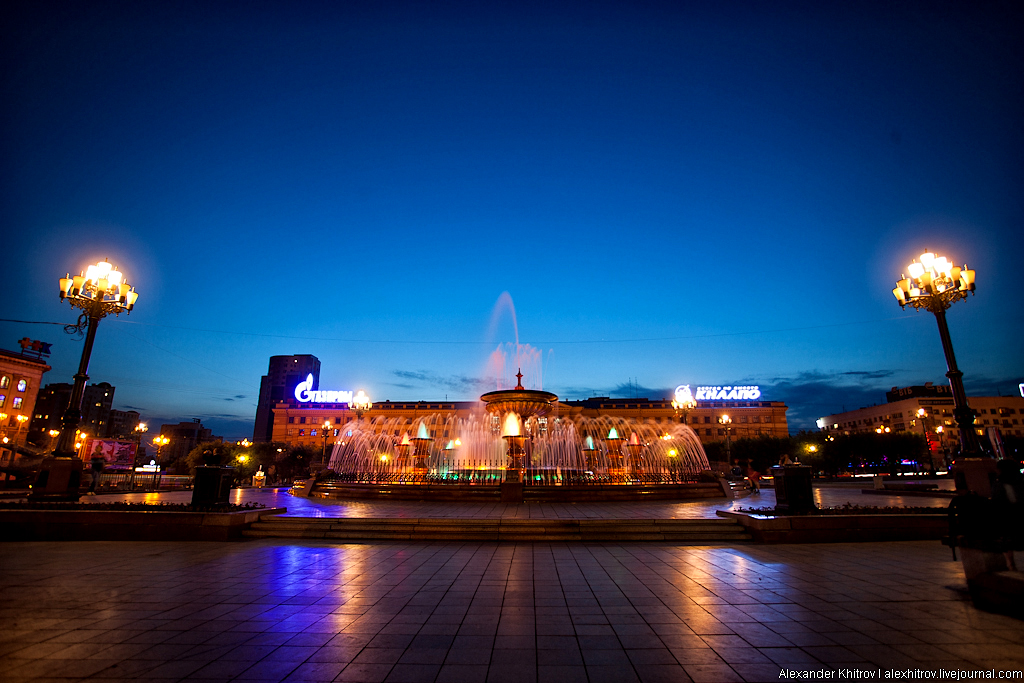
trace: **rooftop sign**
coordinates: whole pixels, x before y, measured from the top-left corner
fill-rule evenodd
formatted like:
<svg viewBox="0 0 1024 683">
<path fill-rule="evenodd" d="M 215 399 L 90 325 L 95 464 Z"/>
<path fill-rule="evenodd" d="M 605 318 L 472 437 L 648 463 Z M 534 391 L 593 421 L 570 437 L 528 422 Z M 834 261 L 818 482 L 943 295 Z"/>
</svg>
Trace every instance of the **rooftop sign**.
<svg viewBox="0 0 1024 683">
<path fill-rule="evenodd" d="M 326 391 L 312 390 L 313 382 L 313 375 L 309 374 L 306 380 L 297 384 L 294 393 L 296 400 L 300 402 L 325 403 L 352 403 L 354 394 L 354 391 Z"/>
<path fill-rule="evenodd" d="M 694 400 L 703 401 L 740 400 L 757 400 L 762 396 L 758 386 L 697 386 Z"/>
</svg>

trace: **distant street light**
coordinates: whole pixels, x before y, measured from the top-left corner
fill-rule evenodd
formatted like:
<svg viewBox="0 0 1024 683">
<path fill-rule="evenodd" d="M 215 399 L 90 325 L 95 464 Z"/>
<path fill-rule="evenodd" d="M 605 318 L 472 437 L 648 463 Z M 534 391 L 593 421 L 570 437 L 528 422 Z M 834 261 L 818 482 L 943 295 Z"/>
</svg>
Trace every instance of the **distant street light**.
<svg viewBox="0 0 1024 683">
<path fill-rule="evenodd" d="M 169 443 L 170 439 L 168 437 L 161 435 L 156 436 L 152 442 L 156 445 L 158 449 L 157 457 L 156 459 L 158 464 L 161 459 L 162 448 Z"/>
<path fill-rule="evenodd" d="M 726 439 L 727 462 L 729 467 L 732 468 L 731 449 L 731 441 L 730 432 L 732 421 L 731 417 L 726 414 L 718 417 L 718 423 L 724 426 Z"/>
<path fill-rule="evenodd" d="M 909 277 L 903 276 L 896 284 L 893 293 L 902 308 L 909 304 L 916 309 L 925 308 L 936 316 L 947 367 L 946 375 L 950 382 L 954 403 L 954 414 L 959 430 L 962 455 L 972 457 L 982 456 L 982 449 L 975 428 L 975 413 L 969 406 L 962 379 L 963 373 L 958 369 L 946 320 L 946 310 L 954 303 L 966 298 L 975 291 L 975 271 L 967 268 L 955 266 L 945 257 L 938 257 L 926 250 L 920 257 L 920 262 L 914 261 L 908 267 Z"/>
<path fill-rule="evenodd" d="M 675 392 L 675 397 L 671 404 L 676 413 L 677 418 L 682 413 L 681 423 L 686 424 L 688 413 L 696 408 L 697 404 L 688 385 L 684 385 L 677 388 Z"/>
<path fill-rule="evenodd" d="M 15 439 L 15 446 L 20 438 L 20 433 L 24 425 L 29 419 L 29 417 L 24 415 L 17 415 L 15 419 L 17 420 L 18 424 L 18 428 L 16 432 Z"/>
<path fill-rule="evenodd" d="M 357 419 L 362 417 L 363 414 L 371 409 L 372 403 L 363 390 L 359 390 L 352 400 L 349 405 L 352 410 L 356 413 Z"/>
<path fill-rule="evenodd" d="M 89 265 L 85 272 L 76 277 L 68 275 L 60 280 L 60 299 L 83 311 L 76 325 L 68 326 L 79 331 L 88 326 L 85 342 L 69 405 L 63 417 L 61 432 L 53 455 L 59 457 L 73 458 L 76 454 L 72 448 L 75 442 L 75 431 L 81 420 L 81 409 L 85 386 L 88 379 L 88 367 L 99 321 L 110 314 L 118 315 L 122 312 L 130 313 L 139 295 L 128 283 L 123 281 L 123 275 L 105 260 L 93 265 Z"/>
<path fill-rule="evenodd" d="M 326 447 L 329 436 L 329 431 L 331 428 L 331 424 L 329 420 L 325 420 L 322 426 L 323 445 L 321 463 L 326 465 Z"/>
</svg>

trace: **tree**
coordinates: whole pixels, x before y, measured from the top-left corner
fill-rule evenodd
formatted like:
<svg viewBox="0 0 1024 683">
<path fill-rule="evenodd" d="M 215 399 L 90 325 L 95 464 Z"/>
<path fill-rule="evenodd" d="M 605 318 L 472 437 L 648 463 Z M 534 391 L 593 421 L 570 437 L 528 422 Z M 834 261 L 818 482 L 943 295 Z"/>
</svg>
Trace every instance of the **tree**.
<svg viewBox="0 0 1024 683">
<path fill-rule="evenodd" d="M 783 455 L 788 453 L 792 454 L 794 447 L 793 440 L 789 437 L 775 437 L 763 435 L 753 438 L 744 438 L 734 441 L 732 445 L 733 460 L 738 463 L 744 463 L 758 471 L 764 473 L 773 465 L 777 465 Z"/>
</svg>

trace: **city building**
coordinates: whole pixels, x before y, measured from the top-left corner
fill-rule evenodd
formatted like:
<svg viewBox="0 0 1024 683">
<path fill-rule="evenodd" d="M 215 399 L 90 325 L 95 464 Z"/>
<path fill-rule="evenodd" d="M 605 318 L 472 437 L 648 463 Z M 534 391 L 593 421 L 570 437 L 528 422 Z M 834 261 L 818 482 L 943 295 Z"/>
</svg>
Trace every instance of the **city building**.
<svg viewBox="0 0 1024 683">
<path fill-rule="evenodd" d="M 885 394 L 886 403 L 826 416 L 818 419 L 818 428 L 825 432 L 839 434 L 912 432 L 922 434 L 928 440 L 933 462 L 938 467 L 959 449 L 959 430 L 953 414 L 954 403 L 950 387 L 946 385 L 935 385 L 929 382 L 922 386 L 894 387 Z M 1024 436 L 1024 396 L 968 397 L 968 403 L 977 413 L 975 428 L 979 436 L 987 436 L 994 445 L 1002 435 Z"/>
<path fill-rule="evenodd" d="M 253 442 L 264 442 L 272 440 L 272 434 L 275 420 L 274 413 L 277 404 L 288 399 L 295 387 L 312 374 L 313 389 L 319 386 L 320 362 L 314 355 L 291 355 L 270 357 L 268 373 L 261 378 L 260 390 L 256 413 L 253 438 Z"/>
<path fill-rule="evenodd" d="M 195 418 L 190 422 L 181 422 L 175 425 L 169 424 L 161 425 L 160 435 L 169 439 L 168 444 L 161 449 L 160 454 L 161 464 L 171 462 L 184 457 L 194 448 L 201 443 L 216 442 L 222 442 L 223 438 L 212 434 L 211 430 L 203 427 L 200 419 Z"/>
<path fill-rule="evenodd" d="M 110 410 L 105 432 L 102 436 L 118 439 L 125 439 L 134 438 L 136 434 L 136 428 L 140 422 L 140 413 L 134 410 L 124 411 L 113 409 Z"/>
<path fill-rule="evenodd" d="M 60 430 L 62 419 L 70 403 L 73 385 L 68 383 L 48 383 L 40 392 L 32 416 L 30 430 L 32 442 L 41 445 L 47 444 L 49 430 Z M 106 382 L 86 385 L 84 391 L 81 411 L 82 415 L 78 429 L 92 437 L 102 437 L 111 436 L 109 426 L 115 387 Z"/>
<path fill-rule="evenodd" d="M 558 401 L 553 412 L 538 421 L 539 430 L 544 431 L 549 420 L 607 416 L 656 425 L 686 422 L 704 443 L 726 440 L 726 428 L 731 439 L 765 436 L 788 436 L 787 407 L 783 402 L 762 400 L 756 387 L 743 387 L 747 393 L 728 392 L 732 387 L 698 387 L 696 406 L 684 412 L 675 408 L 671 399 L 625 398 L 599 397 L 576 401 Z M 308 379 L 294 387 L 289 397 L 275 404 L 270 440 L 294 446 L 304 444 L 318 449 L 332 443 L 344 425 L 358 419 L 375 425 L 375 432 L 391 431 L 390 437 L 399 437 L 425 419 L 431 438 L 453 438 L 458 435 L 447 433 L 449 418 L 464 418 L 484 412 L 479 401 L 456 402 L 450 401 L 376 402 L 360 416 L 344 400 L 316 403 L 298 397 L 343 399 L 353 392 L 331 392 L 311 391 Z M 728 426 L 721 424 L 718 419 L 727 415 L 732 421 Z M 499 417 L 492 416 L 493 429 L 499 430 Z M 325 442 L 323 423 L 329 423 Z M 715 389 L 719 391 L 701 393 L 701 389 Z"/>
<path fill-rule="evenodd" d="M 52 368 L 42 359 L 46 352 L 27 350 L 23 343 L 21 353 L 0 349 L 0 462 L 8 462 L 13 459 L 14 448 L 25 443 L 29 434 L 30 422 L 41 384 L 42 375 Z"/>
</svg>

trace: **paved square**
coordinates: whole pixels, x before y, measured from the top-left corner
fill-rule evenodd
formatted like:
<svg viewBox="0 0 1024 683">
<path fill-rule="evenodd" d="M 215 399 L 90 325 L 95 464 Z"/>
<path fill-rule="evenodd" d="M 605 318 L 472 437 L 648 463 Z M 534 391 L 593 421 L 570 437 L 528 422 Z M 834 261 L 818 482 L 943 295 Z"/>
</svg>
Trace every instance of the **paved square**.
<svg viewBox="0 0 1024 683">
<path fill-rule="evenodd" d="M 859 668 L 1024 670 L 1024 622 L 976 610 L 965 597 L 961 567 L 938 542 L 719 547 L 662 544 L 308 543 L 270 540 L 241 543 L 8 543 L 0 546 L 0 681 L 113 680 L 489 682 L 508 681 L 778 681 L 781 669 Z"/>
</svg>

